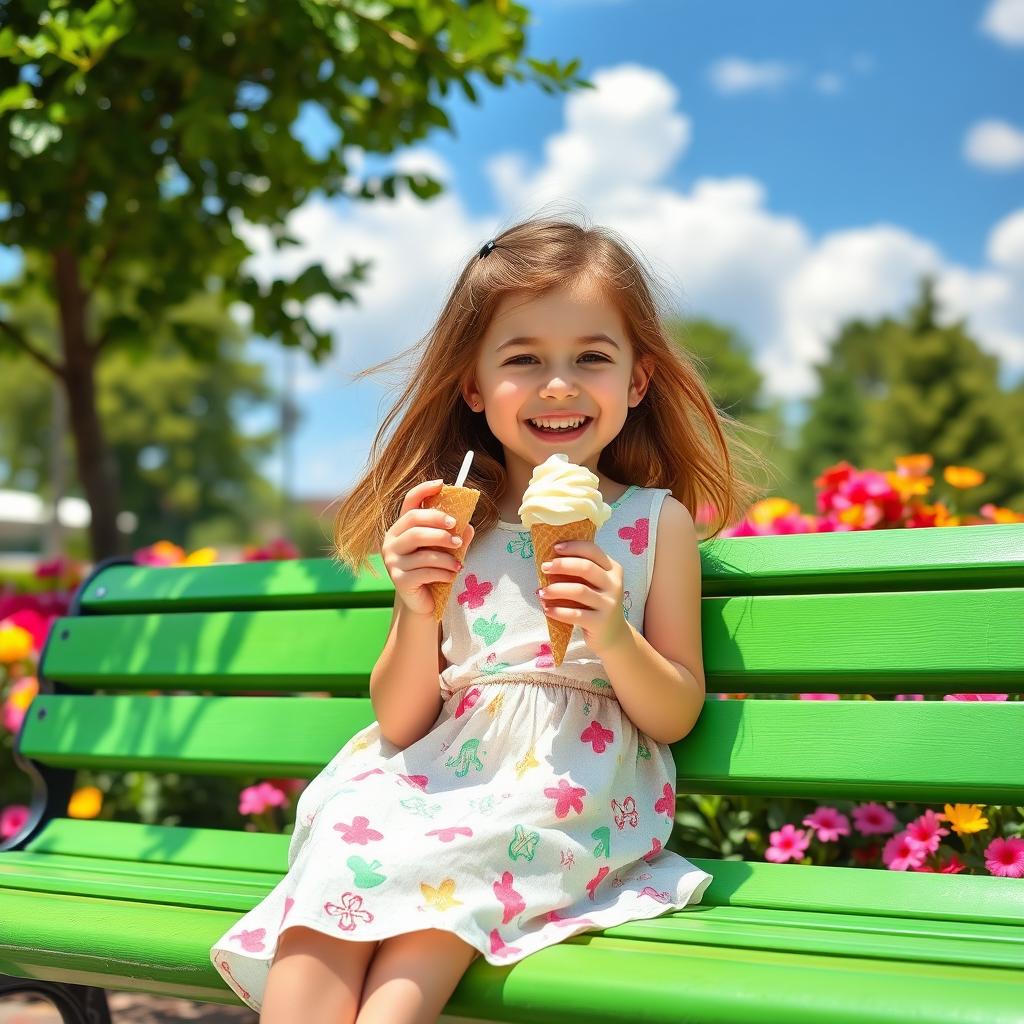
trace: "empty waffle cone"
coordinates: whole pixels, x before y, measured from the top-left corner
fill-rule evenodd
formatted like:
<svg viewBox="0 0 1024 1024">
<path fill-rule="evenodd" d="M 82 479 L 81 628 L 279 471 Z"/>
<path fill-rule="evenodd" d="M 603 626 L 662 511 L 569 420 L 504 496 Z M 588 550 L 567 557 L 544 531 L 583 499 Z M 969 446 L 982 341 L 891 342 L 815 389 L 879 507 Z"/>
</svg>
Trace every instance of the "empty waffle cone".
<svg viewBox="0 0 1024 1024">
<path fill-rule="evenodd" d="M 596 533 L 596 525 L 591 519 L 583 519 L 560 525 L 544 524 L 535 524 L 530 528 L 531 537 L 534 547 L 538 579 L 541 587 L 545 587 L 553 580 L 560 581 L 569 577 L 556 576 L 551 577 L 541 569 L 542 563 L 557 557 L 552 547 L 558 542 L 579 539 L 592 541 Z M 553 659 L 556 666 L 562 663 L 573 629 L 573 625 L 546 617 Z"/>
<path fill-rule="evenodd" d="M 440 509 L 455 518 L 456 524 L 451 529 L 452 535 L 457 536 L 464 534 L 474 511 L 480 495 L 480 490 L 473 488 L 443 485 L 441 491 L 425 500 L 426 507 Z M 434 600 L 434 613 L 435 621 L 440 622 L 455 582 L 459 576 L 455 576 L 451 582 L 436 581 L 430 585 Z M 459 562 L 463 562 L 465 553 L 465 545 L 460 547 L 448 549 Z"/>
</svg>

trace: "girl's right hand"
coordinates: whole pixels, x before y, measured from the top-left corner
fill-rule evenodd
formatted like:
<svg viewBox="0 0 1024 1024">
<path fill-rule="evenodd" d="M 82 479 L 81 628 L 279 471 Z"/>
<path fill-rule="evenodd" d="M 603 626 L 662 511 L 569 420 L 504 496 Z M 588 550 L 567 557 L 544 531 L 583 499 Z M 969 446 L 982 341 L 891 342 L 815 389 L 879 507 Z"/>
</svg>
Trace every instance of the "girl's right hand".
<svg viewBox="0 0 1024 1024">
<path fill-rule="evenodd" d="M 451 531 L 455 523 L 443 510 L 421 507 L 422 502 L 442 489 L 443 481 L 429 481 L 417 485 L 408 491 L 402 504 L 400 516 L 384 536 L 381 547 L 382 558 L 399 598 L 410 612 L 419 615 L 433 615 L 434 602 L 430 584 L 434 582 L 452 582 L 461 568 L 461 562 L 450 552 L 465 551 L 475 532 L 471 524 L 460 538 L 455 538 Z"/>
</svg>

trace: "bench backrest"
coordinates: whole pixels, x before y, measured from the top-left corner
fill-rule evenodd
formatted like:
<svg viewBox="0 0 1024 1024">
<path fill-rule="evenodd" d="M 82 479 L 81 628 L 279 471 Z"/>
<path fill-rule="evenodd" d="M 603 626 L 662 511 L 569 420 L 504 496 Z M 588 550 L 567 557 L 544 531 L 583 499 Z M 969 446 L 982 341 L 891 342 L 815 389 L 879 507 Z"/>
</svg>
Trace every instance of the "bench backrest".
<svg viewBox="0 0 1024 1024">
<path fill-rule="evenodd" d="M 40 663 L 40 692 L 26 715 L 17 750 L 36 782 L 31 834 L 65 811 L 74 768 L 312 778 L 348 737 L 373 720 L 367 682 L 389 628 L 394 590 L 378 558 L 378 576 L 348 577 L 325 558 L 170 568 L 141 567 L 117 559 L 101 563 L 81 586 L 68 616 L 55 622 Z M 702 543 L 704 656 L 708 694 L 932 694 L 1024 691 L 1024 524 L 720 539 Z M 695 730 L 675 747 L 680 792 L 1024 805 L 1024 702 L 723 700 L 710 696 Z M 295 699 L 311 692 L 344 700 Z"/>
</svg>

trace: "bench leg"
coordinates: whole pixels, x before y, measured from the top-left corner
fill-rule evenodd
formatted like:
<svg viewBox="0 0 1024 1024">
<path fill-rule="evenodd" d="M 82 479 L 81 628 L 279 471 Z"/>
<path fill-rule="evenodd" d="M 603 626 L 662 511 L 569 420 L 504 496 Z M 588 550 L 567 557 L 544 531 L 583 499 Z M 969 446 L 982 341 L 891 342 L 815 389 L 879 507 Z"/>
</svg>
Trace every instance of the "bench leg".
<svg viewBox="0 0 1024 1024">
<path fill-rule="evenodd" d="M 47 1000 L 56 1007 L 64 1024 L 111 1024 L 111 1019 L 105 989 L 36 979 L 12 977 L 0 974 L 0 998 L 18 993 L 32 995 Z"/>
</svg>

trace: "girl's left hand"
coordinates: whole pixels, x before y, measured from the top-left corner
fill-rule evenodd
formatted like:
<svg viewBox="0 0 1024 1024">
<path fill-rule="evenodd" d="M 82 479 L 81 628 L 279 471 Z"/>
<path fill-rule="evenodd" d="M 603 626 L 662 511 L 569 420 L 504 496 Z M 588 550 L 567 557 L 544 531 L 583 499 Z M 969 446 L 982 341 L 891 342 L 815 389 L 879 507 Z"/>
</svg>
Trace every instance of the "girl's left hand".
<svg viewBox="0 0 1024 1024">
<path fill-rule="evenodd" d="M 579 581 L 550 582 L 539 595 L 545 615 L 555 620 L 581 626 L 587 645 L 599 655 L 618 645 L 630 632 L 623 611 L 623 570 L 621 565 L 609 556 L 593 541 L 572 540 L 559 543 L 553 558 L 542 567 L 549 577 L 576 576 Z"/>
</svg>

